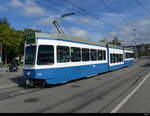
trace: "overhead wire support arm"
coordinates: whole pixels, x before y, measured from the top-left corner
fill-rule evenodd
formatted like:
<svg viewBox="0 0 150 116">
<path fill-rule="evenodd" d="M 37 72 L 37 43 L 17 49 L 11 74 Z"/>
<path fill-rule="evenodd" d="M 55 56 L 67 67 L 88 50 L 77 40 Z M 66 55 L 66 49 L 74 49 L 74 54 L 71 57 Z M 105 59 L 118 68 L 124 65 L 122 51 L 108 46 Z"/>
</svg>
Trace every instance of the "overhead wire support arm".
<svg viewBox="0 0 150 116">
<path fill-rule="evenodd" d="M 52 22 L 56 28 L 58 32 L 58 33 L 62 33 L 61 32 L 58 25 L 56 20 L 55 20 Z"/>
<path fill-rule="evenodd" d="M 59 24 L 58 22 L 62 20 L 64 18 L 68 16 L 75 15 L 75 13 L 67 13 L 60 16 L 60 17 L 56 19 L 52 22 L 56 28 L 58 32 L 58 33 L 62 33 L 65 34 L 63 30 Z"/>
</svg>

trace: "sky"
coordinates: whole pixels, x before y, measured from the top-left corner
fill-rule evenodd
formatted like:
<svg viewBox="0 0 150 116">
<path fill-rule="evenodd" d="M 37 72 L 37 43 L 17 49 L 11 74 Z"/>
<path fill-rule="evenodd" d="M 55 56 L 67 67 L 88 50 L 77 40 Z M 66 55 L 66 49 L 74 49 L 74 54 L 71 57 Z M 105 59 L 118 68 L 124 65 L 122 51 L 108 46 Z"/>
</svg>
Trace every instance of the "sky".
<svg viewBox="0 0 150 116">
<path fill-rule="evenodd" d="M 150 43 L 150 0 L 0 0 L 0 18 L 7 18 L 13 28 L 17 30 L 22 30 L 28 28 L 38 29 L 45 33 L 56 33 L 57 31 L 52 22 L 55 19 L 57 19 L 62 28 L 66 35 L 76 36 L 79 37 L 88 38 L 94 41 L 106 40 L 110 41 L 116 36 L 123 44 L 127 45 L 131 45 L 145 43 Z M 70 13 L 74 13 L 74 14 L 58 20 L 60 16 Z"/>
</svg>

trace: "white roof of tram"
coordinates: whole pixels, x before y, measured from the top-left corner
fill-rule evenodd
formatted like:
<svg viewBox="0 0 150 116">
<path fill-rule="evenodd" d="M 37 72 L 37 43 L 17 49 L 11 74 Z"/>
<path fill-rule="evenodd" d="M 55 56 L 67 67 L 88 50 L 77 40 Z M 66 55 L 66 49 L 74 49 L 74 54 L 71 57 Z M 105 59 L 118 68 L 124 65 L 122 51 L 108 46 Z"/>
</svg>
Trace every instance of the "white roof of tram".
<svg viewBox="0 0 150 116">
<path fill-rule="evenodd" d="M 79 42 L 93 45 L 104 46 L 102 47 L 106 46 L 106 43 L 101 43 L 97 41 L 93 41 L 88 38 L 75 37 L 66 35 L 64 34 L 59 34 L 53 33 L 55 34 L 43 33 L 39 33 L 37 32 L 35 33 L 36 37 L 40 37 L 51 38 L 57 38 L 58 39 L 59 38 L 61 40 L 68 40 L 74 42 Z M 124 49 L 122 48 L 124 47 L 112 45 L 109 44 L 109 47 L 113 48 Z M 133 51 L 133 49 L 129 48 L 124 48 L 126 50 L 130 50 Z"/>
</svg>

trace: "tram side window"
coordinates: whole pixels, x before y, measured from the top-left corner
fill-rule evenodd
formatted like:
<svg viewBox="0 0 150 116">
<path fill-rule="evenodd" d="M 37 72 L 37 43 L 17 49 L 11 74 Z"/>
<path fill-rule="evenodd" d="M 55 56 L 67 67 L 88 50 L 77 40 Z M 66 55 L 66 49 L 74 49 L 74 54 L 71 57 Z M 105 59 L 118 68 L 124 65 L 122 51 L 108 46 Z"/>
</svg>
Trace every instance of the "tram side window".
<svg viewBox="0 0 150 116">
<path fill-rule="evenodd" d="M 116 56 L 117 55 L 113 54 L 113 63 L 117 62 L 116 61 Z"/>
<path fill-rule="evenodd" d="M 110 58 L 111 58 L 110 62 L 112 63 L 116 63 L 123 62 L 123 54 L 110 54 Z"/>
<path fill-rule="evenodd" d="M 91 61 L 96 61 L 97 59 L 97 53 L 95 49 L 91 49 Z"/>
<path fill-rule="evenodd" d="M 59 63 L 70 62 L 70 54 L 69 47 L 63 46 L 57 46 L 57 62 Z"/>
<path fill-rule="evenodd" d="M 134 58 L 134 54 L 132 52 L 131 54 L 131 58 Z"/>
<path fill-rule="evenodd" d="M 122 58 L 120 58 L 122 63 L 123 61 L 123 55 L 122 53 L 120 57 Z"/>
<path fill-rule="evenodd" d="M 125 53 L 125 58 L 129 58 L 128 55 L 128 53 Z"/>
<path fill-rule="evenodd" d="M 82 49 L 82 61 L 89 61 L 90 59 L 89 53 L 89 49 L 83 48 Z"/>
<path fill-rule="evenodd" d="M 98 60 L 103 60 L 102 50 L 97 50 L 98 56 Z"/>
<path fill-rule="evenodd" d="M 110 63 L 113 63 L 113 54 L 110 54 Z"/>
<path fill-rule="evenodd" d="M 118 62 L 122 62 L 121 59 L 121 54 L 118 54 Z"/>
<path fill-rule="evenodd" d="M 103 53 L 103 60 L 106 60 L 106 51 L 104 49 L 102 53 Z"/>
<path fill-rule="evenodd" d="M 125 56 L 125 58 L 134 58 L 134 54 L 132 53 L 126 53 Z"/>
<path fill-rule="evenodd" d="M 117 60 L 117 63 L 120 62 L 119 57 L 120 54 L 116 54 L 117 59 L 116 57 Z"/>
<path fill-rule="evenodd" d="M 80 48 L 72 47 L 71 47 L 71 61 L 73 62 L 77 62 L 81 61 L 81 53 Z"/>
<path fill-rule="evenodd" d="M 54 47 L 50 45 L 41 45 L 39 46 L 38 55 L 37 64 L 40 65 L 50 65 L 54 64 Z"/>
</svg>

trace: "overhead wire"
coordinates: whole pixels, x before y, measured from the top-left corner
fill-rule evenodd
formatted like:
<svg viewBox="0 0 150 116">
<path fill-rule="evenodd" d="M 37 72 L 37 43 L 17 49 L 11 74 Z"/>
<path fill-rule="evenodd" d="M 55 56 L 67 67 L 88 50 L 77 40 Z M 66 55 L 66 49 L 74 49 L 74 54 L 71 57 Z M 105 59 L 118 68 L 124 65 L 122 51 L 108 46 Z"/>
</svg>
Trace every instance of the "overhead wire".
<svg viewBox="0 0 150 116">
<path fill-rule="evenodd" d="M 101 1 L 101 3 L 105 6 L 105 10 L 107 7 L 108 10 L 113 11 L 114 11 L 112 7 L 111 8 L 109 4 L 109 7 L 103 0 L 98 0 Z M 123 19 L 121 15 L 117 15 L 124 23 L 128 25 L 128 23 L 124 18 Z M 131 25 L 129 26 L 132 27 L 134 29 Z"/>
<path fill-rule="evenodd" d="M 87 16 L 86 14 L 78 10 L 75 10 L 70 8 L 66 8 L 67 10 L 71 10 L 72 11 L 76 14 L 78 14 L 82 15 Z M 65 7 L 61 4 L 56 2 L 50 1 L 49 2 L 56 6 L 63 7 Z M 49 8 L 47 9 L 52 9 L 52 7 L 49 7 L 48 3 L 47 5 L 40 3 L 42 2 L 36 1 L 36 3 L 43 6 Z M 95 25 L 97 26 L 92 25 L 95 27 L 97 27 L 97 29 L 95 30 L 100 31 L 102 29 L 98 27 L 100 26 Z M 61 10 L 57 10 L 59 9 L 56 10 L 60 12 Z M 88 23 L 90 22 L 85 22 Z M 56 8 L 55 7 L 55 9 L 56 9 Z M 63 12 L 61 12 L 61 13 L 62 13 Z"/>
<path fill-rule="evenodd" d="M 131 24 L 129 25 L 127 21 L 123 18 L 121 17 L 123 16 L 118 15 L 119 18 L 126 24 L 130 27 L 131 27 L 133 31 L 136 30 Z M 105 6 L 107 7 L 104 7 L 111 11 L 113 11 L 113 10 L 110 6 L 109 4 L 109 6 L 102 0 L 98 0 L 102 2 L 101 3 Z M 133 36 L 135 35 L 130 34 Z"/>
<path fill-rule="evenodd" d="M 121 28 L 116 25 L 110 23 L 102 19 L 87 11 L 86 9 L 82 8 L 79 6 L 73 3 L 69 0 L 67 1 L 73 6 L 79 10 L 76 10 L 76 13 L 83 15 L 87 17 L 91 17 L 92 18 L 100 21 L 110 25 L 118 29 L 120 29 L 124 31 L 127 31 Z M 63 7 L 61 6 L 65 7 L 61 4 L 53 1 L 48 1 L 51 3 L 57 6 L 60 6 Z M 52 8 L 47 5 L 45 5 L 46 7 L 50 8 Z M 72 10 L 74 9 L 68 8 L 66 9 L 71 10 Z M 60 12 L 59 9 L 58 11 Z M 99 28 L 98 25 L 97 27 Z M 98 29 L 98 31 L 99 31 L 99 30 Z"/>
<path fill-rule="evenodd" d="M 73 6 L 81 10 L 81 11 L 86 13 L 86 15 L 88 15 L 100 21 L 106 23 L 104 24 L 108 24 L 116 28 L 125 32 L 129 32 L 128 31 L 114 24 L 108 22 L 104 20 L 103 19 L 96 16 L 89 12 L 83 8 L 82 8 L 76 4 L 71 2 L 72 1 L 68 0 L 71 4 Z"/>
<path fill-rule="evenodd" d="M 150 11 L 145 7 L 144 6 L 139 0 L 135 0 L 140 7 L 143 8 L 146 13 L 150 16 Z"/>
</svg>

